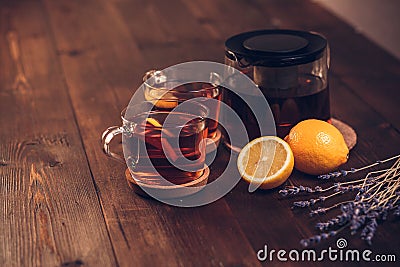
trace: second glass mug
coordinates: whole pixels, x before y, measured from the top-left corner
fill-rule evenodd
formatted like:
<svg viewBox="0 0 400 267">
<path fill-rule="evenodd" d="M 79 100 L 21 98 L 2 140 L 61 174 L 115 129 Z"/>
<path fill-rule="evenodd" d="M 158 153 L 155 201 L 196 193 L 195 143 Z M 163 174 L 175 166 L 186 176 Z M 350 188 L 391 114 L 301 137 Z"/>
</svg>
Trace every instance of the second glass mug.
<svg viewBox="0 0 400 267">
<path fill-rule="evenodd" d="M 218 129 L 218 119 L 220 111 L 220 102 L 222 99 L 222 90 L 218 85 L 222 83 L 221 78 L 217 73 L 210 73 L 208 82 L 185 82 L 180 80 L 178 76 L 183 74 L 175 74 L 172 72 L 165 73 L 162 71 L 152 70 L 145 73 L 143 78 L 144 86 L 144 96 L 146 100 L 152 102 L 157 110 L 166 111 L 171 110 L 181 103 L 194 98 L 203 98 L 202 100 L 198 100 L 209 109 L 208 128 L 208 133 L 207 137 L 215 142 L 219 141 L 221 134 Z M 213 99 L 218 101 L 208 101 L 208 99 Z M 177 86 L 181 81 L 183 84 Z"/>
<path fill-rule="evenodd" d="M 111 126 L 102 134 L 103 151 L 109 156 L 127 164 L 128 168 L 133 179 L 141 184 L 163 186 L 172 184 L 179 185 L 189 183 L 201 177 L 207 168 L 205 163 L 206 147 L 204 142 L 207 138 L 208 130 L 206 120 L 209 110 L 203 104 L 192 101 L 186 105 L 181 105 L 173 111 L 154 110 L 154 103 L 146 101 L 140 104 L 130 106 L 121 112 L 122 126 Z M 110 151 L 110 143 L 114 137 L 122 133 L 122 142 L 125 158 Z"/>
</svg>

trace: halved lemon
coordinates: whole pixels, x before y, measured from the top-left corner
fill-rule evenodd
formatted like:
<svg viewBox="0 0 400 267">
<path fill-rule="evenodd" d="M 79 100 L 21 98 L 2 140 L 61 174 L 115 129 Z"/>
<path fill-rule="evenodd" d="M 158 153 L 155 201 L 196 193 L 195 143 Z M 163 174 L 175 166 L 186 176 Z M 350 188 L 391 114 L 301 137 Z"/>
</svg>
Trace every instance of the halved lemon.
<svg viewBox="0 0 400 267">
<path fill-rule="evenodd" d="M 152 125 L 156 127 L 157 127 L 161 128 L 162 126 L 159 121 L 153 118 L 149 117 L 145 119 L 147 120 L 146 121 Z"/>
<path fill-rule="evenodd" d="M 294 165 L 294 158 L 290 146 L 283 140 L 275 136 L 263 136 L 249 142 L 241 151 L 238 156 L 237 165 L 239 172 L 244 180 L 250 184 L 249 191 L 253 191 L 258 188 L 259 187 L 263 189 L 271 189 L 277 187 L 285 182 L 292 172 Z"/>
<path fill-rule="evenodd" d="M 147 101 L 151 101 L 156 107 L 163 109 L 172 109 L 178 106 L 178 98 L 172 95 L 172 92 L 170 92 L 166 89 L 146 89 L 144 93 L 145 98 Z"/>
</svg>

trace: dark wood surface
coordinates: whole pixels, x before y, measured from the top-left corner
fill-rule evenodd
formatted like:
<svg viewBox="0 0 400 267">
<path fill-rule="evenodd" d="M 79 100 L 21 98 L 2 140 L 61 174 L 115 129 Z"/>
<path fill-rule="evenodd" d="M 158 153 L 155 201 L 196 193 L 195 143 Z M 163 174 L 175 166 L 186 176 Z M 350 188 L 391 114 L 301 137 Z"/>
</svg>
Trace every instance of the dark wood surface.
<svg viewBox="0 0 400 267">
<path fill-rule="evenodd" d="M 270 249 L 301 249 L 299 240 L 315 233 L 313 226 L 320 218 L 309 218 L 306 212 L 291 211 L 291 199 L 281 199 L 276 190 L 248 193 L 246 184 L 241 182 L 225 197 L 209 205 L 197 208 L 175 208 L 137 195 L 129 189 L 124 177 L 125 166 L 104 156 L 99 139 L 105 127 L 120 124 L 119 112 L 126 106 L 146 71 L 192 60 L 207 60 L 223 62 L 225 38 L 240 32 L 265 28 L 290 28 L 316 31 L 325 35 L 330 42 L 331 54 L 330 86 L 333 116 L 351 125 L 358 132 L 358 144 L 351 152 L 346 168 L 355 167 L 397 154 L 400 146 L 400 112 L 399 108 L 400 62 L 312 1 L 237 1 L 217 0 L 211 1 L 79 0 L 31 0 L 27 1 L 0 1 L 0 225 L 0 266 L 250 266 L 283 264 L 278 261 L 259 263 L 256 252 L 267 244 Z M 370 249 L 375 253 L 394 254 L 400 262 L 400 222 L 392 219 L 380 226 L 371 247 L 345 230 L 340 236 L 346 238 L 351 248 Z M 322 182 L 295 171 L 290 178 L 290 183 L 314 185 Z M 317 246 L 317 250 L 335 247 L 336 237 Z M 223 165 L 223 154 L 211 168 L 217 173 Z M 342 265 L 351 263 L 308 262 L 307 265 Z M 302 265 L 287 261 L 285 265 Z"/>
</svg>

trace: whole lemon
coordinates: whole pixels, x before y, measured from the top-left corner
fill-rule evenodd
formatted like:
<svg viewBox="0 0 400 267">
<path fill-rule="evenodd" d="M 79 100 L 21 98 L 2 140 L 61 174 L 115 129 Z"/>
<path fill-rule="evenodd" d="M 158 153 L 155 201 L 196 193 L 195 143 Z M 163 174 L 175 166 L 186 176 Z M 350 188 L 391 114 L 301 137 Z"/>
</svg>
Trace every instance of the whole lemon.
<svg viewBox="0 0 400 267">
<path fill-rule="evenodd" d="M 313 119 L 309 119 L 300 122 L 294 126 L 286 137 L 285 140 L 291 148 L 295 159 L 295 168 L 305 173 L 313 175 L 318 175 L 328 173 L 336 169 L 341 165 L 347 162 L 349 151 L 343 136 L 337 128 L 330 124 L 324 121 Z"/>
</svg>

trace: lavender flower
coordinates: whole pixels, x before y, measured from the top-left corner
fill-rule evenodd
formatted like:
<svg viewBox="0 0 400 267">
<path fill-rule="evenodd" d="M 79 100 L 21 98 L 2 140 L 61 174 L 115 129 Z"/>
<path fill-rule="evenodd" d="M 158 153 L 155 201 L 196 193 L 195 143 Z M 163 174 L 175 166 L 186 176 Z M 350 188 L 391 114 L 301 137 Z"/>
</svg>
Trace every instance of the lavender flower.
<svg viewBox="0 0 400 267">
<path fill-rule="evenodd" d="M 351 226 L 350 225 L 351 234 L 354 235 L 357 231 L 357 230 L 363 226 L 366 220 L 366 215 L 356 216 L 358 215 L 353 215 L 351 221 L 350 220 Z"/>
<path fill-rule="evenodd" d="M 335 178 L 342 176 L 346 176 L 351 173 L 353 173 L 357 171 L 355 168 L 353 168 L 349 170 L 341 170 L 326 174 L 319 175 L 317 178 L 325 180 Z"/>
<path fill-rule="evenodd" d="M 321 192 L 322 190 L 323 189 L 319 186 L 316 186 L 313 190 L 313 188 L 300 185 L 301 186 L 287 186 L 283 189 L 279 191 L 279 195 L 280 194 L 284 197 L 298 194 L 299 193 L 310 193 Z"/>
<path fill-rule="evenodd" d="M 362 231 L 361 234 L 361 238 L 364 239 L 370 246 L 372 243 L 372 239 L 377 229 L 377 225 L 378 226 L 376 218 L 372 218 L 366 225 Z"/>
<path fill-rule="evenodd" d="M 326 200 L 329 196 L 328 197 L 324 196 L 321 196 L 316 199 L 313 198 L 308 200 L 298 201 L 293 202 L 293 206 L 302 208 L 309 207 L 314 205 L 318 202 L 322 202 Z"/>
<path fill-rule="evenodd" d="M 342 226 L 349 222 L 351 215 L 346 213 L 343 213 L 331 219 L 326 222 L 321 223 L 321 222 L 316 224 L 316 228 L 322 231 L 328 230 L 330 228 L 337 226 Z"/>
<path fill-rule="evenodd" d="M 392 160 L 400 158 L 400 154 L 384 160 L 379 160 L 374 163 L 371 164 L 357 169 L 356 168 L 352 168 L 349 170 L 341 170 L 326 174 L 319 175 L 318 178 L 321 179 L 327 179 L 336 178 L 342 176 L 347 176 L 348 174 L 355 173 L 359 171 L 367 169 L 381 164 Z"/>
<path fill-rule="evenodd" d="M 318 207 L 317 209 L 313 210 L 310 212 L 310 216 L 312 216 L 324 214 L 328 211 L 327 210 L 326 208 Z"/>
<path fill-rule="evenodd" d="M 343 193 L 348 192 L 358 191 L 362 188 L 361 185 L 357 186 L 353 185 L 343 186 L 339 184 L 338 185 L 334 190 L 334 191 Z"/>
<path fill-rule="evenodd" d="M 396 206 L 398 207 L 394 210 L 393 214 L 398 217 L 400 217 L 400 206 Z"/>
<path fill-rule="evenodd" d="M 318 235 L 316 235 L 306 239 L 302 239 L 300 242 L 300 244 L 304 247 L 308 247 L 308 246 L 317 244 L 321 241 L 330 237 L 332 237 L 336 235 L 337 233 L 337 231 L 329 231 L 331 232 L 322 233 Z"/>
<path fill-rule="evenodd" d="M 279 192 L 282 196 L 295 195 L 300 193 L 311 194 L 320 194 L 324 192 L 333 192 L 331 194 L 293 202 L 293 207 L 298 207 L 302 208 L 311 207 L 318 203 L 322 203 L 327 199 L 350 192 L 358 192 L 353 200 L 336 203 L 329 207 L 325 207 L 321 206 L 310 211 L 310 216 L 319 215 L 324 215 L 329 211 L 340 207 L 340 214 L 324 222 L 319 222 L 314 226 L 323 233 L 299 241 L 305 247 L 316 244 L 326 239 L 335 235 L 344 229 L 349 228 L 352 234 L 361 231 L 361 238 L 371 245 L 374 236 L 377 230 L 378 224 L 386 220 L 391 212 L 395 217 L 400 217 L 400 154 L 385 160 L 382 160 L 360 168 L 347 170 L 342 170 L 318 176 L 321 179 L 330 179 L 344 176 L 361 171 L 395 159 L 395 163 L 388 169 L 376 170 L 368 173 L 364 178 L 357 180 L 350 180 L 342 182 L 337 182 L 330 186 L 325 188 L 319 187 L 314 188 L 305 186 L 289 186 Z M 328 232 L 331 228 L 336 229 Z"/>
<path fill-rule="evenodd" d="M 354 207 L 354 203 L 353 202 L 349 202 L 349 203 L 341 205 L 341 210 L 342 212 L 347 214 L 348 213 L 352 211 Z"/>
<path fill-rule="evenodd" d="M 297 201 L 293 202 L 294 207 L 298 207 L 303 208 L 311 206 L 315 204 L 316 200 L 314 199 L 309 199 L 311 200 L 301 201 Z"/>
</svg>

